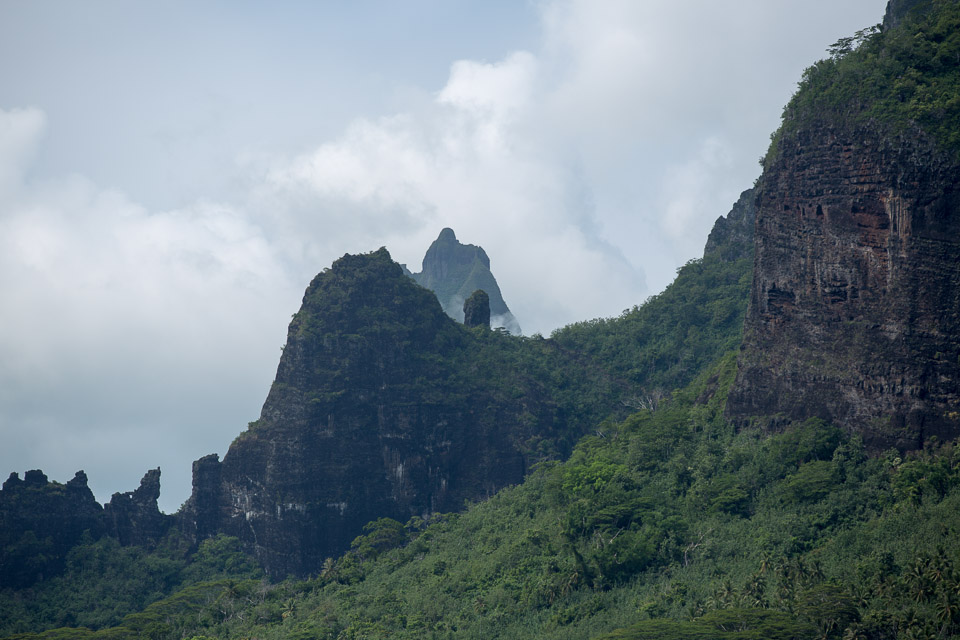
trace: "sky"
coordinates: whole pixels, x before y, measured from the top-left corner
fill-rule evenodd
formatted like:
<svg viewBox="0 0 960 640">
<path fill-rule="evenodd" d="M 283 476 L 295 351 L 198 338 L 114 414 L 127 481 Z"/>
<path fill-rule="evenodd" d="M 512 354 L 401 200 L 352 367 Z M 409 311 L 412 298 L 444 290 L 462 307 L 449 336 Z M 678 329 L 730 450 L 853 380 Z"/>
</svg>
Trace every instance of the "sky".
<svg viewBox="0 0 960 640">
<path fill-rule="evenodd" d="M 710 227 L 759 176 L 759 161 L 802 72 L 839 38 L 881 21 L 885 0 L 570 0 L 252 1 L 0 0 L 0 474 L 39 468 L 62 483 L 84 468 L 98 501 L 135 488 L 147 469 L 162 468 L 161 509 L 173 513 L 189 495 L 191 461 L 209 453 L 224 454 L 233 438 L 257 417 L 274 375 L 289 323 L 311 278 L 341 255 L 387 247 L 394 258 L 418 272 L 424 252 L 443 227 L 486 250 L 506 301 L 527 334 L 546 334 L 571 322 L 617 315 L 665 288 L 683 263 L 700 256 Z"/>
</svg>

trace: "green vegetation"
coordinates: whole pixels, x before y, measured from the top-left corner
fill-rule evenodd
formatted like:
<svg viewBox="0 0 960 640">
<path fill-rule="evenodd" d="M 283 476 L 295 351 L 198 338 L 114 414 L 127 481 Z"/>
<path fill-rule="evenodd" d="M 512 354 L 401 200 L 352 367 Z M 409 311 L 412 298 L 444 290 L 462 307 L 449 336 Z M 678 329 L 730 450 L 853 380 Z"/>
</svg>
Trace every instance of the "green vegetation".
<svg viewBox="0 0 960 640">
<path fill-rule="evenodd" d="M 590 355 L 618 376 L 637 384 L 641 390 L 636 397 L 624 400 L 635 409 L 652 408 L 667 393 L 690 382 L 697 373 L 728 351 L 738 346 L 752 278 L 752 257 L 734 261 L 726 261 L 715 255 L 689 262 L 678 270 L 677 278 L 661 293 L 648 299 L 644 304 L 625 311 L 620 317 L 575 323 L 555 332 L 552 337 L 563 348 Z"/>
<path fill-rule="evenodd" d="M 430 340 L 436 349 L 407 354 L 426 375 L 409 381 L 410 395 L 440 402 L 467 402 L 457 389 L 480 388 L 469 400 L 512 409 L 497 415 L 510 423 L 528 460 L 540 460 L 526 480 L 458 513 L 402 522 L 383 517 L 369 523 L 342 556 L 328 559 L 319 575 L 307 580 L 266 583 L 230 539 L 215 539 L 190 555 L 172 538 L 151 553 L 106 541 L 86 541 L 71 552 L 63 574 L 22 591 L 6 590 L 0 598 L 1 633 L 21 640 L 162 638 L 357 639 L 363 638 L 740 639 L 871 639 L 960 636 L 960 443 L 930 441 L 922 452 L 867 455 L 861 440 L 817 419 L 791 425 L 779 434 L 736 428 L 723 418 L 750 281 L 750 259 L 728 263 L 713 257 L 687 263 L 667 290 L 617 318 L 578 323 L 544 338 L 516 338 L 480 327 L 434 326 L 427 337 L 412 334 L 435 320 L 420 302 L 403 311 L 409 325 L 364 322 L 377 331 L 345 332 L 337 314 L 354 300 L 350 281 L 323 301 L 327 328 L 304 316 L 297 330 L 317 333 L 325 346 L 344 341 L 329 373 L 372 388 L 356 352 Z M 773 143 L 812 122 L 881 127 L 896 133 L 918 125 L 949 151 L 960 152 L 960 3 L 935 0 L 891 30 L 867 29 L 834 45 L 830 57 L 807 70 Z M 403 298 L 377 295 L 362 313 L 385 313 L 382 303 Z M 564 427 L 573 420 L 593 427 L 587 437 Z M 334 388 L 316 404 L 339 402 L 346 391 Z"/>
<path fill-rule="evenodd" d="M 75 626 L 95 629 L 117 625 L 133 614 L 183 588 L 206 581 L 260 579 L 263 573 L 253 560 L 241 551 L 235 538 L 221 536 L 205 541 L 192 554 L 175 531 L 170 534 L 151 552 L 135 546 L 123 547 L 113 539 L 104 537 L 96 541 L 87 538 L 71 550 L 62 573 L 25 590 L 3 589 L 0 593 L 0 635 L 57 627 Z"/>
<path fill-rule="evenodd" d="M 960 448 L 950 442 L 909 456 L 866 457 L 861 442 L 816 419 L 774 436 L 731 428 L 721 414 L 735 368 L 732 353 L 652 411 L 643 410 L 584 439 L 567 462 L 542 464 L 527 481 L 459 514 L 403 524 L 385 519 L 371 523 L 346 555 L 330 560 L 316 579 L 269 584 L 254 580 L 220 580 L 195 584 L 126 617 L 117 627 L 96 632 L 58 630 L 19 638 L 249 637 L 264 638 L 886 638 L 907 632 L 946 637 L 960 632 Z"/>
<path fill-rule="evenodd" d="M 945 149 L 960 154 L 960 5 L 954 0 L 931 0 L 923 9 L 910 12 L 896 28 L 883 30 L 875 26 L 858 32 L 855 36 L 841 39 L 830 48 L 830 57 L 819 61 L 805 71 L 797 92 L 785 108 L 782 127 L 773 136 L 769 159 L 780 138 L 811 122 L 862 124 L 872 122 L 896 133 L 915 125 L 927 132 Z"/>
<path fill-rule="evenodd" d="M 469 328 L 452 321 L 440 311 L 435 295 L 403 276 L 385 249 L 362 256 L 343 256 L 330 271 L 317 275 L 307 292 L 303 306 L 290 325 L 295 339 L 287 347 L 311 360 L 310 380 L 296 380 L 309 400 L 307 410 L 321 422 L 330 413 L 352 413 L 373 393 L 394 410 L 420 406 L 450 415 L 470 414 L 473 428 L 496 434 L 503 422 L 510 423 L 509 434 L 517 448 L 533 461 L 566 456 L 584 431 L 612 414 L 622 416 L 628 412 L 616 402 L 628 387 L 609 373 L 604 363 L 563 348 L 548 339 L 511 336 L 505 329 Z M 261 431 L 266 426 L 260 422 L 251 428 Z"/>
</svg>

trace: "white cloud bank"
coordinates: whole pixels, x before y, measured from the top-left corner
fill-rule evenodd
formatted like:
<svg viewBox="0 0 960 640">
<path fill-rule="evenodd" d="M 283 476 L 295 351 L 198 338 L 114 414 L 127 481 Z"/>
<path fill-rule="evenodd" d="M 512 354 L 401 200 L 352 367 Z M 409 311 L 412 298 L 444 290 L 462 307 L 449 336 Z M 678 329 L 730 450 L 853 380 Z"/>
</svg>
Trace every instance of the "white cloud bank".
<svg viewBox="0 0 960 640">
<path fill-rule="evenodd" d="M 181 489 L 170 509 L 183 500 L 191 462 L 184 450 L 201 451 L 224 448 L 224 432 L 210 427 L 231 420 L 236 431 L 256 415 L 283 340 L 284 319 L 298 300 L 276 253 L 259 228 L 230 207 L 202 202 L 182 210 L 152 213 L 117 192 L 101 188 L 78 176 L 38 183 L 23 180 L 43 129 L 43 114 L 36 110 L 0 111 L 0 176 L 0 288 L 4 301 L 0 308 L 0 411 L 5 467 L 39 466 L 64 481 L 77 469 L 111 469 L 110 473 L 91 473 L 91 484 L 102 500 L 121 487 L 131 491 L 147 468 L 163 465 L 165 484 Z"/>
</svg>

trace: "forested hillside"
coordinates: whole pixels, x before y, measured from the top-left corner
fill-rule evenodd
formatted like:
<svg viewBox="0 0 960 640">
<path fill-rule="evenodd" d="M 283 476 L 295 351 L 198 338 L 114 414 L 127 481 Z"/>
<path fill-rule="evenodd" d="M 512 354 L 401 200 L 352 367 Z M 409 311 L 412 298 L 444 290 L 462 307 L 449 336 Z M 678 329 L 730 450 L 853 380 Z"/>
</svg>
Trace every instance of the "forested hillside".
<svg viewBox="0 0 960 640">
<path fill-rule="evenodd" d="M 237 439 L 236 451 L 264 450 L 263 480 L 234 468 L 231 482 L 213 484 L 212 517 L 242 524 L 262 517 L 280 534 L 267 549 L 253 523 L 238 537 L 198 533 L 196 498 L 179 526 L 147 549 L 88 534 L 66 555 L 62 571 L 24 588 L 0 590 L 0 635 L 19 640 L 171 638 L 346 639 L 381 638 L 873 640 L 960 637 L 960 383 L 958 236 L 960 205 L 955 139 L 960 106 L 960 1 L 901 0 L 890 4 L 884 25 L 842 40 L 806 72 L 773 140 L 754 192 L 714 229 L 705 257 L 686 263 L 666 291 L 614 318 L 575 323 L 547 339 L 454 324 L 431 295 L 406 277 L 385 251 L 346 257 L 315 279 L 290 327 L 290 340 L 262 418 Z M 267 575 L 245 550 L 255 549 L 266 569 L 294 570 L 294 561 L 264 562 L 294 549 L 312 529 L 284 530 L 284 510 L 347 509 L 323 498 L 300 500 L 296 491 L 326 491 L 306 465 L 291 479 L 282 473 L 288 460 L 317 461 L 340 422 L 351 426 L 332 461 L 356 471 L 352 451 L 368 448 L 389 506 L 351 533 L 342 551 L 308 559 L 302 576 Z M 478 467 L 463 473 L 482 490 L 455 494 L 467 502 L 423 513 L 403 474 L 463 435 L 456 453 Z M 25 533 L 2 551 L 23 560 L 45 543 Z M 428 491 L 446 490 L 432 461 L 422 467 Z M 444 425 L 418 444 L 405 441 L 426 425 Z M 365 492 L 361 473 L 343 491 Z M 415 463 L 397 467 L 400 449 Z"/>
<path fill-rule="evenodd" d="M 681 362 L 714 362 L 738 342 L 748 287 L 749 261 L 741 259 L 730 262 L 712 254 L 681 267 L 677 279 L 667 290 L 619 319 L 573 325 L 554 339 L 519 337 L 481 327 L 467 329 L 431 312 L 461 353 L 458 359 L 469 367 L 447 371 L 444 384 L 479 389 L 489 407 L 509 407 L 521 398 L 528 421 L 550 416 L 558 427 L 575 419 L 590 425 L 591 433 L 602 434 L 646 403 L 658 404 L 669 399 L 669 385 L 696 375 L 696 369 L 680 367 Z M 185 534 L 173 529 L 153 551 L 122 547 L 109 540 L 87 540 L 69 553 L 64 573 L 25 590 L 3 590 L 0 604 L 11 611 L 4 632 L 25 631 L 74 624 L 95 629 L 120 623 L 124 617 L 171 593 L 189 586 L 187 593 L 217 600 L 224 585 L 219 578 L 250 579 L 253 564 L 240 561 L 238 541 L 227 537 L 211 538 L 192 551 L 196 526 L 187 526 Z M 366 257 L 350 258 L 351 271 L 335 270 L 325 277 L 330 284 L 312 294 L 320 307 L 353 317 L 353 286 L 393 264 L 384 250 Z M 542 434 L 536 439 L 517 440 L 533 463 L 568 457 L 575 432 L 529 421 L 526 429 Z M 652 364 L 672 350 L 676 360 L 649 393 L 646 378 L 628 378 L 621 366 L 629 357 Z M 368 545 L 393 547 L 418 532 L 425 523 L 417 517 L 405 527 L 394 520 L 381 520 Z M 627 322 L 631 328 L 628 350 L 614 359 L 577 344 L 612 344 L 618 333 L 610 327 Z M 324 571 L 337 564 L 345 576 L 371 561 L 369 549 L 359 565 L 355 553 L 326 562 Z M 292 326 L 295 333 L 324 332 L 306 309 Z M 379 276 L 377 287 L 413 287 L 397 272 Z M 213 584 L 195 585 L 213 558 L 219 558 Z M 70 596 L 75 593 L 94 593 L 110 604 L 91 612 L 89 596 Z M 443 360 L 435 355 L 425 360 L 430 367 L 449 366 L 449 352 Z M 265 426 L 256 423 L 241 439 L 261 436 Z M 369 302 L 384 298 L 363 286 L 361 299 Z M 157 602 L 156 607 L 177 608 L 185 596 L 173 595 L 173 603 Z M 424 393 L 426 378 L 403 383 Z M 419 297 L 410 306 L 411 313 L 425 314 Z M 354 360 L 365 357 L 354 347 L 344 357 Z M 188 522 L 196 521 L 199 513 L 188 503 Z M 535 402 L 551 409 L 536 418 Z M 409 329 L 425 321 L 408 319 L 402 324 Z M 708 310 L 699 323 L 691 322 L 700 309 Z M 456 403 L 456 397 L 438 397 L 437 402 Z M 341 359 L 338 366 L 353 371 L 347 359 Z M 258 586 L 257 590 L 273 594 L 276 589 Z M 514 435 L 524 432 L 515 424 Z"/>
<path fill-rule="evenodd" d="M 910 629 L 933 636 L 957 632 L 960 568 L 960 455 L 952 444 L 903 457 L 895 452 L 869 458 L 859 438 L 846 438 L 838 429 L 814 420 L 777 436 L 731 428 L 721 412 L 735 369 L 732 353 L 654 411 L 644 410 L 621 422 L 601 425 L 596 434 L 583 440 L 567 462 L 542 465 L 523 483 L 461 513 L 405 523 L 384 519 L 371 523 L 343 557 L 330 561 L 318 577 L 304 581 L 232 580 L 197 584 L 122 620 L 121 626 L 95 633 L 66 630 L 17 638 L 255 637 L 260 638 L 589 638 L 608 630 L 611 638 L 733 638 L 896 637 Z"/>
</svg>

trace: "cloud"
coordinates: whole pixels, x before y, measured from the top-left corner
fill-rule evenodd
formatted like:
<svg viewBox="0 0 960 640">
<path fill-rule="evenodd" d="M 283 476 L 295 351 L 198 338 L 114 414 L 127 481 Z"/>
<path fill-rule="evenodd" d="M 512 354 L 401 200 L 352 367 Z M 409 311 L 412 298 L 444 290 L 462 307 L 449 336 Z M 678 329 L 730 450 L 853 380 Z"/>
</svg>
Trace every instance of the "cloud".
<svg viewBox="0 0 960 640">
<path fill-rule="evenodd" d="M 736 196 L 730 189 L 727 173 L 732 163 L 732 156 L 726 144 L 717 137 L 710 136 L 701 143 L 699 153 L 681 163 L 668 166 L 665 171 L 662 201 L 659 208 L 663 213 L 660 226 L 666 237 L 685 246 L 692 256 L 703 247 L 702 229 L 716 219 L 716 212 L 726 209 Z"/>
<path fill-rule="evenodd" d="M 22 109 L 0 110 L 0 198 L 10 197 L 12 189 L 16 189 L 20 181 L 23 168 L 29 161 L 45 125 L 45 117 L 42 111 L 34 108 Z"/>
<path fill-rule="evenodd" d="M 264 202 L 298 202 L 296 209 L 317 211 L 315 217 L 292 215 L 287 219 L 309 228 L 313 223 L 338 230 L 337 239 L 367 235 L 378 238 L 402 261 L 413 263 L 413 269 L 441 227 L 452 226 L 463 241 L 485 246 L 508 303 L 528 331 L 549 331 L 558 325 L 605 312 L 618 312 L 646 293 L 642 275 L 597 234 L 589 209 L 589 198 L 579 191 L 580 182 L 564 160 L 554 157 L 525 125 L 537 115 L 539 74 L 536 58 L 528 52 L 516 52 L 495 63 L 454 62 L 447 83 L 421 111 L 373 120 L 356 120 L 339 139 L 320 145 L 316 150 L 273 166 L 268 174 L 269 191 L 259 194 Z"/>
<path fill-rule="evenodd" d="M 500 63 L 491 64 L 461 59 L 452 65 L 448 82 L 438 95 L 438 103 L 450 105 L 466 112 L 489 115 L 496 121 L 501 121 L 519 112 L 527 106 L 531 98 L 537 74 L 537 61 L 533 55 L 525 51 L 511 53 Z"/>
<path fill-rule="evenodd" d="M 284 314 L 273 309 L 295 310 L 301 283 L 294 285 L 260 228 L 231 207 L 201 202 L 182 209 L 151 213 L 119 192 L 99 187 L 79 176 L 36 182 L 26 176 L 45 119 L 40 111 L 0 111 L 4 141 L 14 139 L 16 155 L 4 143 L 3 174 L 8 179 L 0 196 L 0 289 L 8 303 L 0 306 L 0 391 L 5 449 L 18 452 L 17 466 L 36 465 L 66 479 L 83 466 L 120 469 L 118 450 L 139 459 L 125 485 L 132 489 L 147 466 L 161 464 L 170 473 L 173 446 L 191 445 L 177 451 L 179 479 L 165 476 L 165 482 L 181 500 L 189 484 L 189 457 L 220 450 L 258 411 L 283 341 Z M 117 478 L 94 475 L 90 479 L 101 500 L 108 498 Z M 136 453 L 112 443 L 138 446 Z"/>
</svg>

